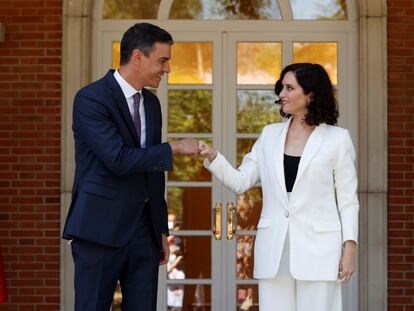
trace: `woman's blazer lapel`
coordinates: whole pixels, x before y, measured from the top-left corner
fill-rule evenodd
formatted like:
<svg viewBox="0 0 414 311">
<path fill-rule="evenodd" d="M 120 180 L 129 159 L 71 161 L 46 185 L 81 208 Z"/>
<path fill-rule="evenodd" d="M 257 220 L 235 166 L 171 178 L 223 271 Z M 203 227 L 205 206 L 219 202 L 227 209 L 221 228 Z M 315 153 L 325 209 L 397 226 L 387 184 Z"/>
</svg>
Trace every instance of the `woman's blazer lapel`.
<svg viewBox="0 0 414 311">
<path fill-rule="evenodd" d="M 284 155 L 285 143 L 288 131 L 292 118 L 289 118 L 284 124 L 279 135 L 276 146 L 276 171 L 279 182 L 281 187 L 284 191 L 285 195 L 284 196 L 286 200 L 287 205 L 288 201 L 285 182 L 284 169 Z"/>
<path fill-rule="evenodd" d="M 315 127 L 315 128 L 309 137 L 306 143 L 300 160 L 297 174 L 295 182 L 292 191 L 293 192 L 297 183 L 300 179 L 309 164 L 313 158 L 320 148 L 323 141 L 325 129 L 326 129 L 326 124 L 320 124 L 320 125 Z"/>
<path fill-rule="evenodd" d="M 325 124 L 321 124 L 315 127 L 314 131 L 312 132 L 305 145 L 300 161 L 296 178 L 292 191 L 294 191 L 296 185 L 312 159 L 319 149 L 322 143 L 326 126 Z M 289 118 L 284 124 L 282 129 L 279 135 L 278 143 L 276 145 L 276 171 L 278 179 L 280 183 L 281 189 L 284 189 L 286 194 L 285 196 L 287 202 L 287 197 L 285 181 L 284 170 L 284 156 L 285 144 L 288 131 L 292 118 Z"/>
</svg>

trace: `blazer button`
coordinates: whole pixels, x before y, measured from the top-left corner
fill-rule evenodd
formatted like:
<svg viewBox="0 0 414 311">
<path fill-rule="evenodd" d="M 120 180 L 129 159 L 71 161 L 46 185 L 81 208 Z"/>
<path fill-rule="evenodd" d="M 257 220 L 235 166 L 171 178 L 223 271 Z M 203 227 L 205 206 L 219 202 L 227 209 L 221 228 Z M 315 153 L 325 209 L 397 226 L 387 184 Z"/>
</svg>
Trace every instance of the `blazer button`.
<svg viewBox="0 0 414 311">
<path fill-rule="evenodd" d="M 289 212 L 286 212 L 285 215 L 286 218 L 290 217 L 289 216 Z"/>
</svg>

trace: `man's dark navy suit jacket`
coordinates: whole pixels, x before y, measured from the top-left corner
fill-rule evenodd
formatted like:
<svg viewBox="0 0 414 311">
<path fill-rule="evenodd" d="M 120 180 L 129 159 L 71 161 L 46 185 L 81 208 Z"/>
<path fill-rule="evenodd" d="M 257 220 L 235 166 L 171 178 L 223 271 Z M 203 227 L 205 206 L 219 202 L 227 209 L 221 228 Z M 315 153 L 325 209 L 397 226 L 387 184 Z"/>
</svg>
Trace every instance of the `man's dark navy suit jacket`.
<svg viewBox="0 0 414 311">
<path fill-rule="evenodd" d="M 76 169 L 73 187 L 71 206 L 67 217 L 63 235 L 65 239 L 79 238 L 99 244 L 117 247 L 123 246 L 130 240 L 136 229 L 145 201 L 149 201 L 151 220 L 158 246 L 161 247 L 161 233 L 168 234 L 167 207 L 165 199 L 165 170 L 172 170 L 172 151 L 169 143 L 161 143 L 161 108 L 158 98 L 146 89 L 141 90 L 145 105 L 146 131 L 146 148 L 141 148 L 131 115 L 124 95 L 111 70 L 101 79 L 81 89 L 75 97 L 73 109 L 73 129 L 75 141 L 75 153 Z"/>
</svg>

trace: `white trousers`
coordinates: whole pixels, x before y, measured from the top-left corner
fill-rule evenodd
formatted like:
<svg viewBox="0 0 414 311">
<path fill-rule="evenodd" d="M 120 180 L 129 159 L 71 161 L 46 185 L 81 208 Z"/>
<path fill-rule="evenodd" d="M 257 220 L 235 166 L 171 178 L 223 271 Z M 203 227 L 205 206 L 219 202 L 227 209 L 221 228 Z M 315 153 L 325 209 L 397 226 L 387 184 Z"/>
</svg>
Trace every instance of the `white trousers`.
<svg viewBox="0 0 414 311">
<path fill-rule="evenodd" d="M 259 285 L 259 305 L 260 311 L 342 311 L 342 303 L 341 284 L 335 281 L 303 281 L 294 279 L 290 273 L 289 244 L 289 234 L 288 232 L 283 251 L 279 270 L 275 278 L 269 279 L 260 279 L 258 283 Z"/>
</svg>

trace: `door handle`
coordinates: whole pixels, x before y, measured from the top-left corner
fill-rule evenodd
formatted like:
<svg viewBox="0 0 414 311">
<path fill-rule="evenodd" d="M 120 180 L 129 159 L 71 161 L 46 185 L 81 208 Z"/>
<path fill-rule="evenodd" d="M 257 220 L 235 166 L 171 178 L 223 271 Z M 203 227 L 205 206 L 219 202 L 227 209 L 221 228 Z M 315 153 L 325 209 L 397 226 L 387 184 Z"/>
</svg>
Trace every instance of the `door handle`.
<svg viewBox="0 0 414 311">
<path fill-rule="evenodd" d="M 236 208 L 232 202 L 228 203 L 227 204 L 227 238 L 228 240 L 232 240 L 236 232 Z"/>
<path fill-rule="evenodd" d="M 212 231 L 215 239 L 217 240 L 221 240 L 222 237 L 221 232 L 221 222 L 222 208 L 222 204 L 221 202 L 217 202 L 215 205 L 215 207 L 213 209 L 213 227 Z"/>
</svg>

